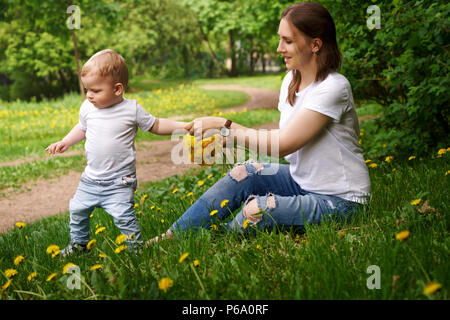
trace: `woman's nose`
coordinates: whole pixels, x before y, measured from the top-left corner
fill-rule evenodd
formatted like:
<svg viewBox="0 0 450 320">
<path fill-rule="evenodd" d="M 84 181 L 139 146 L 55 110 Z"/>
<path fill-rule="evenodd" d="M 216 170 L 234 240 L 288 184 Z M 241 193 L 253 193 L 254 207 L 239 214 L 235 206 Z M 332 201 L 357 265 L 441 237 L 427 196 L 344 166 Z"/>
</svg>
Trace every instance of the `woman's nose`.
<svg viewBox="0 0 450 320">
<path fill-rule="evenodd" d="M 282 45 L 281 41 L 280 41 L 277 48 L 277 52 L 280 53 L 284 51 L 284 47 Z"/>
</svg>

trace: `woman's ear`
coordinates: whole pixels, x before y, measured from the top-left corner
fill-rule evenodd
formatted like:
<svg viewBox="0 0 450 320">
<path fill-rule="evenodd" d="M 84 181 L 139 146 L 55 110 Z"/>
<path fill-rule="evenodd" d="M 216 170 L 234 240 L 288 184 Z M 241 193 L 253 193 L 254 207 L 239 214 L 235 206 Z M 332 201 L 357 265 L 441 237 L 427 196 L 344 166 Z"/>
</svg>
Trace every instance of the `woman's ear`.
<svg viewBox="0 0 450 320">
<path fill-rule="evenodd" d="M 124 87 L 122 83 L 116 83 L 114 86 L 114 92 L 116 96 L 118 96 L 122 94 L 123 94 L 124 90 Z"/>
<path fill-rule="evenodd" d="M 311 42 L 312 52 L 316 54 L 318 53 L 321 48 L 323 44 L 322 40 L 319 38 L 313 38 Z"/>
</svg>

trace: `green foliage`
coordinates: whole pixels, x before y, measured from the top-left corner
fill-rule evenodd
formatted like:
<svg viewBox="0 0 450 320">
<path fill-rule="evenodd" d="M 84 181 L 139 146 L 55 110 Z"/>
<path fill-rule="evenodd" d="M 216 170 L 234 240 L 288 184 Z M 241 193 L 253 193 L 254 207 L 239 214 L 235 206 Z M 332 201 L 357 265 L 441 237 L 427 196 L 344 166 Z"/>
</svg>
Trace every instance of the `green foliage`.
<svg viewBox="0 0 450 320">
<path fill-rule="evenodd" d="M 383 118 L 379 120 L 379 130 L 383 131 L 381 139 L 390 140 L 387 147 L 388 153 L 406 157 L 412 154 L 423 155 L 434 149 L 450 145 L 449 124 L 449 92 L 450 82 L 448 61 L 450 61 L 449 49 L 450 5 L 445 1 L 416 1 L 398 0 L 396 1 L 376 1 L 381 11 L 381 28 L 369 30 L 365 22 L 369 16 L 366 12 L 367 7 L 372 4 L 368 1 L 337 1 L 320 1 L 328 8 L 336 23 L 339 44 L 344 56 L 342 72 L 352 83 L 354 94 L 357 99 L 373 99 L 384 105 Z"/>
</svg>

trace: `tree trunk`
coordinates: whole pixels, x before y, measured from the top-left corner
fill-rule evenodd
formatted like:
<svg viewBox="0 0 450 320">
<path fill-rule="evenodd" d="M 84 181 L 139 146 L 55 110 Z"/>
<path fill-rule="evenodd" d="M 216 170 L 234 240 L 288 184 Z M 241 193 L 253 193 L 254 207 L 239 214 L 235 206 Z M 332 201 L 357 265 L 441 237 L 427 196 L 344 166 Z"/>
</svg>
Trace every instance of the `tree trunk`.
<svg viewBox="0 0 450 320">
<path fill-rule="evenodd" d="M 264 51 L 262 49 L 261 54 L 261 59 L 263 74 L 267 73 L 266 72 L 266 63 Z"/>
<path fill-rule="evenodd" d="M 234 43 L 233 30 L 230 30 L 229 32 L 229 36 L 228 51 L 230 56 L 231 62 L 231 66 L 229 76 L 234 77 L 238 76 L 237 72 L 236 59 L 236 55 Z"/>
<path fill-rule="evenodd" d="M 81 96 L 83 101 L 86 99 L 85 94 L 83 86 L 81 79 L 81 74 L 79 64 L 79 57 L 78 53 L 77 42 L 75 32 L 73 27 L 71 31 L 72 33 L 72 38 L 74 47 L 74 51 L 76 66 L 77 73 L 80 91 Z M 71 0 L 67 0 L 69 6 L 73 5 Z"/>
</svg>

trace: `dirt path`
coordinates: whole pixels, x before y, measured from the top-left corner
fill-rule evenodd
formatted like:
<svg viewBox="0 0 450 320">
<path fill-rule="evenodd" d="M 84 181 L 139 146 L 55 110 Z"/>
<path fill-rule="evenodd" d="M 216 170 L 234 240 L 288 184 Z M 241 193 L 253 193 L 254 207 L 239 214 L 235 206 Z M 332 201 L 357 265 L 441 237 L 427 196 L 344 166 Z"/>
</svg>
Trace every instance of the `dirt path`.
<svg viewBox="0 0 450 320">
<path fill-rule="evenodd" d="M 16 221 L 32 222 L 41 218 L 67 211 L 69 202 L 78 185 L 81 172 L 70 171 L 67 175 L 50 179 L 41 179 L 25 185 L 24 189 L 29 191 L 11 193 L 0 199 L 0 233 L 13 228 Z M 136 143 L 137 151 L 136 173 L 139 183 L 159 180 L 176 174 L 180 174 L 187 169 L 198 167 L 197 165 L 174 165 L 170 159 L 171 150 L 178 143 L 177 141 L 163 140 L 164 141 L 144 142 Z M 278 91 L 262 89 L 245 88 L 234 85 L 207 85 L 204 89 L 219 90 L 238 90 L 246 93 L 251 97 L 244 105 L 223 110 L 224 112 L 233 110 L 238 111 L 244 108 L 248 110 L 259 108 L 276 108 L 278 101 Z M 0 166 L 7 166 L 18 165 L 40 159 L 44 160 L 50 156 L 45 155 L 41 158 L 34 157 L 0 164 Z M 82 151 L 75 151 L 58 156 L 71 156 L 84 153 Z M 269 128 L 277 128 L 278 122 L 260 127 Z M 186 118 L 187 116 L 175 117 L 172 119 Z"/>
</svg>

